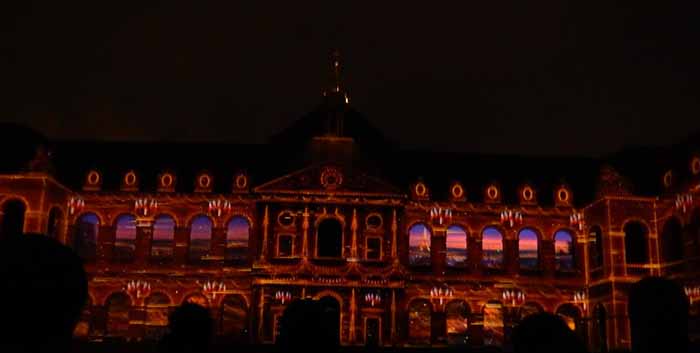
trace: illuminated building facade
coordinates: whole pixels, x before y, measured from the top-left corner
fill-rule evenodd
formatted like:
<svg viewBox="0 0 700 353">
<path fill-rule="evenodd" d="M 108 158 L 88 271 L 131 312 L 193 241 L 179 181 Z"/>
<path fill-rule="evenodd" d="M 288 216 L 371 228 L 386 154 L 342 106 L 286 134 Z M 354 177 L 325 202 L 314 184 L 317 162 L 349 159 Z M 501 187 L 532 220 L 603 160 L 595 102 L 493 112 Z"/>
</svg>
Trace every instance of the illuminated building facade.
<svg viewBox="0 0 700 353">
<path fill-rule="evenodd" d="M 692 155 L 690 146 L 662 152 L 674 157 L 644 158 L 649 168 L 641 170 L 657 185 L 633 194 L 630 181 L 611 167 L 617 161 L 492 157 L 400 151 L 389 147 L 352 107 L 338 78 L 318 108 L 264 146 L 49 142 L 20 129 L 7 134 L 22 140 L 0 168 L 0 236 L 20 231 L 44 233 L 74 248 L 85 261 L 90 277 L 90 301 L 75 336 L 88 339 L 154 339 L 162 335 L 169 310 L 186 301 L 196 302 L 210 308 L 221 340 L 254 343 L 273 343 L 279 316 L 291 300 L 302 297 L 318 298 L 337 311 L 339 340 L 346 345 L 506 345 L 513 327 L 528 313 L 544 311 L 560 314 L 595 350 L 630 347 L 625 295 L 629 285 L 644 276 L 667 276 L 683 282 L 694 302 L 693 315 L 697 326 L 700 244 L 700 155 Z M 636 176 L 632 160 L 619 163 Z M 340 77 L 336 59 L 333 65 L 336 78 Z"/>
</svg>

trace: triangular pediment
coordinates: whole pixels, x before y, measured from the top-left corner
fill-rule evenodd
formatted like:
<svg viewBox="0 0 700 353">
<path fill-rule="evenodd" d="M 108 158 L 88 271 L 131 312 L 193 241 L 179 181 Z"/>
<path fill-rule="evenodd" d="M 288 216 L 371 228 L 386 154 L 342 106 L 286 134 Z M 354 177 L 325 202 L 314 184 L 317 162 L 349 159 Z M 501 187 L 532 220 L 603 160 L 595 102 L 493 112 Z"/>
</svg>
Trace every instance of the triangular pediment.
<svg viewBox="0 0 700 353">
<path fill-rule="evenodd" d="M 311 166 L 270 181 L 256 187 L 254 191 L 258 193 L 305 194 L 314 194 L 355 195 L 400 197 L 404 196 L 401 190 L 390 184 L 359 169 L 330 164 Z"/>
</svg>

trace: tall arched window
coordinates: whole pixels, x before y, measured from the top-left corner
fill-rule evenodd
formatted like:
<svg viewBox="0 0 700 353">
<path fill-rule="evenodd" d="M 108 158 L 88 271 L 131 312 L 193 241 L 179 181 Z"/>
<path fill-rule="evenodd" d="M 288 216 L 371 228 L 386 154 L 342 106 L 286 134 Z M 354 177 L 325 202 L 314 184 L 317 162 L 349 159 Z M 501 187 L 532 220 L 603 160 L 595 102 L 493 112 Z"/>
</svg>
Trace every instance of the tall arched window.
<svg viewBox="0 0 700 353">
<path fill-rule="evenodd" d="M 93 262 L 96 258 L 96 242 L 98 235 L 100 223 L 99 218 L 93 213 L 88 213 L 81 216 L 76 223 L 73 238 L 73 248 L 80 257 L 87 263 Z"/>
<path fill-rule="evenodd" d="M 427 300 L 419 299 L 420 300 L 415 300 L 410 303 L 408 313 L 409 342 L 412 344 L 426 345 L 431 343 L 431 322 L 432 310 L 431 305 Z"/>
<path fill-rule="evenodd" d="M 495 301 L 490 301 L 484 306 L 483 313 L 483 325 L 484 345 L 489 346 L 501 346 L 504 341 L 504 315 L 502 303 Z"/>
<path fill-rule="evenodd" d="M 57 207 L 52 207 L 49 213 L 47 228 L 47 236 L 51 238 L 59 240 L 60 238 L 60 232 L 62 231 L 64 223 L 63 222 L 63 214 L 61 210 Z"/>
<path fill-rule="evenodd" d="M 448 344 L 455 345 L 464 345 L 469 343 L 467 334 L 468 330 L 470 310 L 468 304 L 461 300 L 457 300 L 448 303 L 445 309 L 446 315 L 446 319 L 448 340 Z"/>
<path fill-rule="evenodd" d="M 555 266 L 557 271 L 567 272 L 575 270 L 574 255 L 574 246 L 572 234 L 566 230 L 559 230 L 554 234 L 555 246 Z"/>
<path fill-rule="evenodd" d="M 236 343 L 243 343 L 247 342 L 248 334 L 248 314 L 246 302 L 240 295 L 228 295 L 222 299 L 221 304 L 220 313 L 219 332 L 221 336 L 224 336 Z"/>
<path fill-rule="evenodd" d="M 590 251 L 590 267 L 593 269 L 598 268 L 603 266 L 603 242 L 602 231 L 601 227 L 596 225 L 596 226 L 591 227 L 589 235 L 590 243 L 589 249 Z"/>
<path fill-rule="evenodd" d="M 174 236 L 176 224 L 173 218 L 167 215 L 161 215 L 155 219 L 153 227 L 153 235 L 151 249 L 151 261 L 158 263 L 166 263 L 172 261 L 174 256 L 174 247 L 175 245 Z"/>
<path fill-rule="evenodd" d="M 626 224 L 624 228 L 625 238 L 625 256 L 627 264 L 644 264 L 648 262 L 647 229 L 642 223 L 634 221 Z"/>
<path fill-rule="evenodd" d="M 250 224 L 246 218 L 238 216 L 231 219 L 228 224 L 227 230 L 225 259 L 230 262 L 237 263 L 243 263 L 247 262 L 248 254 L 250 231 Z"/>
<path fill-rule="evenodd" d="M 105 303 L 107 314 L 106 332 L 108 336 L 127 336 L 129 329 L 129 314 L 131 303 L 129 296 L 124 293 L 120 292 L 119 293 L 115 293 L 110 296 Z"/>
<path fill-rule="evenodd" d="M 448 226 L 446 238 L 446 262 L 449 267 L 462 267 L 466 266 L 467 254 L 467 233 L 462 227 L 454 225 L 449 227 Z"/>
<path fill-rule="evenodd" d="M 317 257 L 322 258 L 341 258 L 343 249 L 343 227 L 341 222 L 334 218 L 328 218 L 321 221 L 318 226 L 317 236 L 316 253 Z"/>
<path fill-rule="evenodd" d="M 189 259 L 191 263 L 199 263 L 207 259 L 210 253 L 211 249 L 212 230 L 213 224 L 212 220 L 209 217 L 202 215 L 196 217 L 191 221 L 189 255 Z"/>
<path fill-rule="evenodd" d="M 15 235 L 20 235 L 23 233 L 24 229 L 25 216 L 26 208 L 23 202 L 15 199 L 5 202 L 2 207 L 3 215 L 0 219 L 1 222 L 0 227 L 0 238 Z"/>
<path fill-rule="evenodd" d="M 425 224 L 420 223 L 412 226 L 409 230 L 409 264 L 412 266 L 431 266 L 431 253 L 430 249 L 431 245 L 431 232 Z"/>
<path fill-rule="evenodd" d="M 160 339 L 167 332 L 168 318 L 172 304 L 168 296 L 162 293 L 154 293 L 145 299 L 146 315 L 146 327 L 147 331 L 146 334 L 147 338 L 155 341 Z"/>
<path fill-rule="evenodd" d="M 518 235 L 519 259 L 520 269 L 527 270 L 534 270 L 538 269 L 538 261 L 539 257 L 538 246 L 538 235 L 534 230 L 527 228 L 521 230 Z"/>
<path fill-rule="evenodd" d="M 503 265 L 503 235 L 496 227 L 487 227 L 482 234 L 482 265 L 487 268 L 501 269 Z"/>
<path fill-rule="evenodd" d="M 673 217 L 668 220 L 664 226 L 661 237 L 662 241 L 662 246 L 665 262 L 671 262 L 678 261 L 683 259 L 683 253 L 684 249 L 682 227 L 680 220 L 675 217 Z"/>
<path fill-rule="evenodd" d="M 116 223 L 116 235 L 114 247 L 114 261 L 118 263 L 129 263 L 133 262 L 135 256 L 136 236 L 136 218 L 132 215 L 123 215 L 118 217 Z"/>
</svg>

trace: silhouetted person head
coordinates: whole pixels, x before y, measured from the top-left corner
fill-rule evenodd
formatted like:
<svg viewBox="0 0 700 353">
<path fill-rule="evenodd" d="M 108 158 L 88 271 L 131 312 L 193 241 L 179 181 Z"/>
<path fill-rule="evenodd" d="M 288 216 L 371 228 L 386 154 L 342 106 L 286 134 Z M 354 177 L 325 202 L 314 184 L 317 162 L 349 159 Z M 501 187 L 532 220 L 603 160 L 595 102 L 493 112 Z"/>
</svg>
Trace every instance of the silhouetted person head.
<svg viewBox="0 0 700 353">
<path fill-rule="evenodd" d="M 10 235 L 0 241 L 0 302 L 3 306 L 1 319 L 3 324 L 0 330 L 0 351 L 7 352 L 17 351 L 34 352 L 63 352 L 69 350 L 74 329 L 87 302 L 87 277 L 81 260 L 71 249 L 48 237 L 39 234 Z"/>
<path fill-rule="evenodd" d="M 333 353 L 338 349 L 339 343 L 339 333 L 336 331 L 338 323 L 334 321 L 338 318 L 327 311 L 325 306 L 319 301 L 308 299 L 292 301 L 285 310 L 279 324 L 279 334 L 277 338 L 276 343 L 279 352 L 316 352 Z"/>
<path fill-rule="evenodd" d="M 573 353 L 586 352 L 585 345 L 567 325 L 562 318 L 556 315 L 547 313 L 537 313 L 527 317 L 515 328 L 512 339 L 514 353 L 543 352 L 571 352 Z"/>
<path fill-rule="evenodd" d="M 630 323 L 633 352 L 685 352 L 688 348 L 688 320 L 689 302 L 681 286 L 670 280 L 657 277 L 650 277 L 641 280 L 633 285 L 630 290 L 628 304 L 628 312 Z"/>
<path fill-rule="evenodd" d="M 213 335 L 213 322 L 207 309 L 199 305 L 191 303 L 185 303 L 173 311 L 169 318 L 169 333 L 166 335 L 161 343 L 161 350 L 167 352 L 208 352 Z"/>
</svg>

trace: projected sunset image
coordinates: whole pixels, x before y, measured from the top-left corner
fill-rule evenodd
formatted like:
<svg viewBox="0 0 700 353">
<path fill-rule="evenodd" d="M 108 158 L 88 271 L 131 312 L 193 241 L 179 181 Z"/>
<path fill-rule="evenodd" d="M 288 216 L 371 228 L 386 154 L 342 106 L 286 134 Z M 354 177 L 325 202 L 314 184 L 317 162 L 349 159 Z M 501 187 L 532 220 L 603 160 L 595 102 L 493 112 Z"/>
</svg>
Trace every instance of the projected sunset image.
<svg viewBox="0 0 700 353">
<path fill-rule="evenodd" d="M 212 222 L 207 216 L 199 216 L 192 221 L 190 237 L 190 247 L 189 256 L 191 260 L 199 260 L 208 256 L 211 246 L 211 242 Z"/>
<path fill-rule="evenodd" d="M 482 246 L 482 264 L 487 267 L 494 268 L 500 268 L 503 264 L 503 237 L 499 230 L 493 227 L 489 227 L 483 231 Z"/>
<path fill-rule="evenodd" d="M 574 269 L 573 242 L 573 238 L 570 232 L 565 230 L 561 230 L 555 233 L 555 254 L 557 270 L 570 271 Z"/>
<path fill-rule="evenodd" d="M 448 266 L 455 267 L 464 266 L 467 258 L 467 234 L 460 226 L 452 226 L 447 229 L 446 246 L 446 261 Z"/>
<path fill-rule="evenodd" d="M 153 235 L 151 253 L 152 256 L 161 260 L 170 258 L 173 256 L 175 224 L 174 220 L 168 216 L 161 216 L 155 220 L 153 228 Z"/>
<path fill-rule="evenodd" d="M 431 234 L 428 228 L 423 224 L 416 224 L 409 229 L 409 261 L 411 265 L 418 266 L 429 266 L 431 262 L 430 248 L 431 244 Z"/>
<path fill-rule="evenodd" d="M 536 269 L 538 265 L 538 240 L 537 233 L 531 229 L 523 229 L 519 234 L 519 260 L 521 269 Z"/>
<path fill-rule="evenodd" d="M 226 240 L 226 253 L 225 255 L 227 260 L 242 261 L 247 258 L 249 237 L 250 227 L 248 221 L 242 217 L 234 217 L 228 224 Z"/>
</svg>

